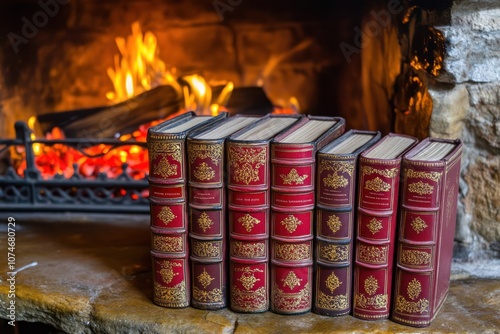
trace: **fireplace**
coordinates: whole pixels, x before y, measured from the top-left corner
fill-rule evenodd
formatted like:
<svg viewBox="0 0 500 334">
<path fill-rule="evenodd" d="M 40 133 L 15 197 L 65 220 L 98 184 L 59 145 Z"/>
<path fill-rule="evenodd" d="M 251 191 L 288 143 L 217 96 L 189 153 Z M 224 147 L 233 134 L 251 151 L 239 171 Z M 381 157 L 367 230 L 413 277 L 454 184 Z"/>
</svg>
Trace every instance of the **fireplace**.
<svg viewBox="0 0 500 334">
<path fill-rule="evenodd" d="M 465 147 L 457 232 L 457 257 L 465 259 L 496 256 L 500 249 L 498 219 L 499 193 L 487 186 L 498 182 L 498 116 L 499 65 L 497 8 L 489 1 L 465 2 L 439 1 L 358 0 L 347 2 L 318 1 L 312 4 L 306 2 L 229 0 L 189 1 L 134 0 L 130 1 L 97 0 L 9 0 L 2 3 L 0 31 L 3 37 L 0 47 L 0 136 L 0 179 L 22 177 L 18 171 L 13 177 L 11 149 L 4 149 L 8 145 L 27 145 L 36 153 L 40 146 L 66 145 L 71 150 L 96 144 L 110 147 L 123 146 L 123 138 L 141 130 L 141 126 L 193 107 L 200 114 L 226 109 L 233 113 L 263 110 L 344 117 L 349 128 L 399 132 L 423 138 L 429 135 L 464 139 Z M 149 94 L 146 89 L 157 85 L 180 93 L 166 105 L 159 106 L 141 122 L 137 122 L 144 113 L 127 113 L 124 124 L 117 123 L 117 118 L 95 116 L 94 122 L 69 125 L 55 122 L 57 113 L 68 111 L 73 113 L 109 111 L 121 103 L 128 104 L 127 81 L 119 87 L 109 78 L 125 67 L 123 49 L 139 35 L 144 43 L 154 37 L 158 52 L 156 56 L 162 63 L 137 93 Z M 121 159 L 119 154 L 113 170 L 82 170 L 82 164 L 67 163 L 68 168 L 54 172 L 79 181 L 90 173 L 89 186 L 96 200 L 85 211 L 102 210 L 97 203 L 106 197 L 140 212 L 147 212 L 146 175 L 130 171 L 129 152 L 126 158 Z M 33 182 L 57 183 L 59 197 L 72 196 L 82 184 L 63 184 L 57 175 L 41 176 Z M 201 80 L 212 94 L 209 99 L 195 90 Z M 64 129 L 64 137 L 50 127 L 55 124 Z M 470 52 L 464 43 L 471 40 L 477 41 Z M 132 188 L 123 188 L 120 180 L 135 184 Z M 120 100 L 116 95 L 120 89 L 125 92 L 125 100 Z M 134 142 L 135 152 L 145 145 Z M 108 182 L 109 189 L 93 182 Z M 29 124 L 30 130 L 20 123 L 14 126 L 19 120 Z M 2 211 L 13 209 L 8 205 Z"/>
</svg>

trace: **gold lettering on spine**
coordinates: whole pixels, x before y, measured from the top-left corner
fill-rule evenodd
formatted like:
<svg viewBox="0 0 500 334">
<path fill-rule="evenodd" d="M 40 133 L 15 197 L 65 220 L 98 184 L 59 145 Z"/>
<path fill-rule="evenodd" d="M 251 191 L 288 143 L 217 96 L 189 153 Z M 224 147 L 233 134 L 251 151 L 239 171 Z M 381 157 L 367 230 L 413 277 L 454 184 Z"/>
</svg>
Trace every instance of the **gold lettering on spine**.
<svg viewBox="0 0 500 334">
<path fill-rule="evenodd" d="M 418 234 L 428 227 L 428 226 L 423 219 L 417 216 L 416 218 L 412 220 L 411 224 L 410 224 L 414 231 Z"/>
<path fill-rule="evenodd" d="M 382 225 L 382 221 L 375 218 L 372 218 L 366 226 L 370 231 L 373 234 L 375 234 L 381 230 L 383 226 Z"/>
<path fill-rule="evenodd" d="M 421 181 L 420 181 L 416 183 L 412 183 L 408 185 L 408 190 L 411 192 L 419 194 L 419 195 L 423 195 L 432 194 L 434 189 L 434 186 L 432 186 L 427 183 L 425 183 Z"/>
<path fill-rule="evenodd" d="M 335 215 L 332 215 L 328 217 L 327 224 L 330 229 L 333 233 L 335 233 L 341 229 L 342 224 L 339 217 Z"/>
<path fill-rule="evenodd" d="M 299 279 L 293 271 L 290 271 L 285 278 L 286 279 L 281 279 L 281 282 L 283 282 L 283 287 L 287 286 L 288 287 L 293 290 L 296 286 L 300 286 L 303 279 Z"/>
<path fill-rule="evenodd" d="M 235 182 L 241 182 L 248 185 L 251 182 L 256 182 L 260 180 L 259 175 L 259 168 L 265 165 L 267 154 L 266 148 L 258 149 L 251 148 L 233 147 L 230 146 L 228 155 L 229 157 L 229 164 L 234 169 L 232 177 Z"/>
<path fill-rule="evenodd" d="M 281 179 L 282 177 L 283 184 L 290 185 L 294 183 L 296 185 L 300 184 L 304 184 L 304 180 L 308 178 L 307 174 L 300 176 L 295 168 L 292 168 L 288 174 L 280 174 Z"/>
<path fill-rule="evenodd" d="M 291 233 L 295 232 L 298 226 L 302 224 L 302 221 L 292 215 L 290 215 L 279 223 L 283 226 L 285 226 L 285 229 L 290 233 Z"/>
<path fill-rule="evenodd" d="M 158 214 L 157 217 L 158 218 L 166 225 L 167 225 L 174 219 L 178 217 L 172 212 L 173 211 L 169 208 L 171 207 L 162 207 L 162 208 Z"/>
<path fill-rule="evenodd" d="M 387 192 L 391 189 L 391 185 L 390 184 L 383 181 L 383 180 L 378 177 L 374 178 L 374 179 L 366 181 L 364 189 L 373 191 L 378 192 Z"/>
<path fill-rule="evenodd" d="M 442 172 L 433 172 L 415 171 L 411 169 L 405 169 L 405 176 L 408 178 L 418 178 L 427 179 L 431 180 L 437 183 L 442 175 Z"/>
<path fill-rule="evenodd" d="M 370 175 L 374 173 L 389 178 L 393 178 L 397 175 L 398 171 L 398 169 L 397 168 L 385 169 L 381 170 L 373 168 L 369 166 L 364 166 L 362 169 L 363 176 L 364 175 Z"/>
</svg>

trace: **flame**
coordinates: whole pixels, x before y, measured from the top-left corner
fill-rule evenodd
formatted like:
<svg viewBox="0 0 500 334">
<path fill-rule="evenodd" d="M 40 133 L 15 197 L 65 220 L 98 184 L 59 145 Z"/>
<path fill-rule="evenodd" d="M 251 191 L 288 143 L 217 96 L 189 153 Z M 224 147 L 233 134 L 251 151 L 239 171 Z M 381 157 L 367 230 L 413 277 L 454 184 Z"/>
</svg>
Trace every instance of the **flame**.
<svg viewBox="0 0 500 334">
<path fill-rule="evenodd" d="M 131 27 L 132 33 L 127 38 L 119 37 L 115 39 L 116 44 L 120 53 L 115 55 L 114 60 L 114 67 L 108 67 L 107 72 L 108 76 L 112 82 L 115 91 L 106 93 L 106 97 L 113 103 L 118 103 L 160 85 L 171 85 L 180 94 L 182 90 L 175 77 L 175 67 L 168 70 L 166 65 L 159 57 L 159 50 L 156 36 L 150 32 L 143 33 L 139 22 L 134 22 Z"/>
</svg>

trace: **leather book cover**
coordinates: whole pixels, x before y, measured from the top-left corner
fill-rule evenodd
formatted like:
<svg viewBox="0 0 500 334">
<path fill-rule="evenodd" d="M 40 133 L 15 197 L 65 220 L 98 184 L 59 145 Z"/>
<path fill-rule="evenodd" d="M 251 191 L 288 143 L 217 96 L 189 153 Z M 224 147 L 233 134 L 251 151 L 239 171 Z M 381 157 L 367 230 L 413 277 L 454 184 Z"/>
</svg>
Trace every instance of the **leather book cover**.
<svg viewBox="0 0 500 334">
<path fill-rule="evenodd" d="M 392 293 L 392 283 L 395 245 L 396 241 L 396 227 L 398 207 L 401 161 L 404 154 L 417 144 L 418 140 L 412 137 L 390 133 L 360 155 L 359 159 L 357 215 L 353 290 L 353 315 L 358 318 L 366 320 L 384 319 L 389 317 Z"/>
<path fill-rule="evenodd" d="M 321 315 L 338 316 L 350 314 L 352 303 L 353 248 L 356 194 L 356 182 L 358 158 L 361 153 L 380 139 L 380 132 L 370 131 L 350 130 L 318 151 L 317 157 L 316 200 L 315 262 L 316 266 L 313 311 Z"/>
<path fill-rule="evenodd" d="M 209 116 L 198 116 L 193 112 L 188 112 L 152 127 L 148 130 L 147 141 L 150 170 L 148 179 L 150 192 L 149 196 L 150 206 L 151 254 L 152 258 L 154 303 L 161 306 L 175 308 L 190 306 L 190 299 L 189 248 L 187 230 L 187 199 L 186 158 L 185 148 L 187 135 L 192 131 L 208 126 L 227 117 L 227 113 L 223 113 L 215 117 Z"/>
<path fill-rule="evenodd" d="M 191 270 L 192 306 L 196 308 L 214 310 L 223 308 L 227 306 L 227 271 L 226 188 L 225 172 L 226 168 L 225 139 L 233 133 L 257 121 L 259 116 L 243 116 L 237 115 L 226 119 L 206 129 L 190 133 L 187 139 L 188 190 L 189 194 L 188 209 Z"/>
<path fill-rule="evenodd" d="M 230 267 L 229 274 L 230 296 L 230 306 L 233 311 L 250 313 L 267 311 L 269 307 L 269 270 L 270 178 L 270 141 L 281 132 L 287 129 L 302 118 L 302 115 L 278 115 L 268 114 L 255 123 L 231 135 L 226 142 L 228 162 L 228 214 L 229 236 L 229 253 Z"/>
<path fill-rule="evenodd" d="M 402 166 L 403 180 L 401 194 L 399 235 L 396 260 L 397 264 L 394 285 L 393 308 L 391 312 L 391 319 L 396 322 L 415 327 L 424 327 L 429 325 L 438 313 L 446 298 L 449 286 L 455 229 L 462 146 L 460 139 L 452 140 L 447 139 L 427 138 L 410 151 L 403 157 Z M 431 151 L 431 156 L 421 153 Z"/>
<path fill-rule="evenodd" d="M 316 151 L 342 134 L 345 128 L 345 119 L 336 117 L 307 116 L 271 141 L 271 262 L 270 266 L 271 276 L 270 288 L 271 308 L 273 312 L 284 314 L 297 314 L 310 311 L 312 307 L 313 271 L 313 240 L 314 236 L 313 227 L 315 201 L 314 194 Z"/>
</svg>

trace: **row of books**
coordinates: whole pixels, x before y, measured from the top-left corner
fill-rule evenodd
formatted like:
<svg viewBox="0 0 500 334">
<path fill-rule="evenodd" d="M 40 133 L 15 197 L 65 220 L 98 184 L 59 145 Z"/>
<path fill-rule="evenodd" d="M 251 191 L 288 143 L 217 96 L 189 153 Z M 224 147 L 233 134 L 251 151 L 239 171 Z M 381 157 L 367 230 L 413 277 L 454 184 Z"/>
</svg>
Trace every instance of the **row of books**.
<svg viewBox="0 0 500 334">
<path fill-rule="evenodd" d="M 416 327 L 429 325 L 445 299 L 449 284 L 462 145 L 460 141 L 428 138 L 419 143 L 416 138 L 392 133 L 383 137 L 376 131 L 346 130 L 343 118 L 298 115 L 232 116 L 222 113 L 217 116 L 201 116 L 188 112 L 149 129 L 147 140 L 150 160 L 151 248 L 155 304 L 173 308 L 191 306 L 202 309 L 220 309 L 228 306 L 236 312 L 263 312 L 269 310 L 283 314 L 294 314 L 312 311 L 321 315 L 337 316 L 349 314 L 366 320 L 392 317 L 394 321 Z"/>
</svg>

